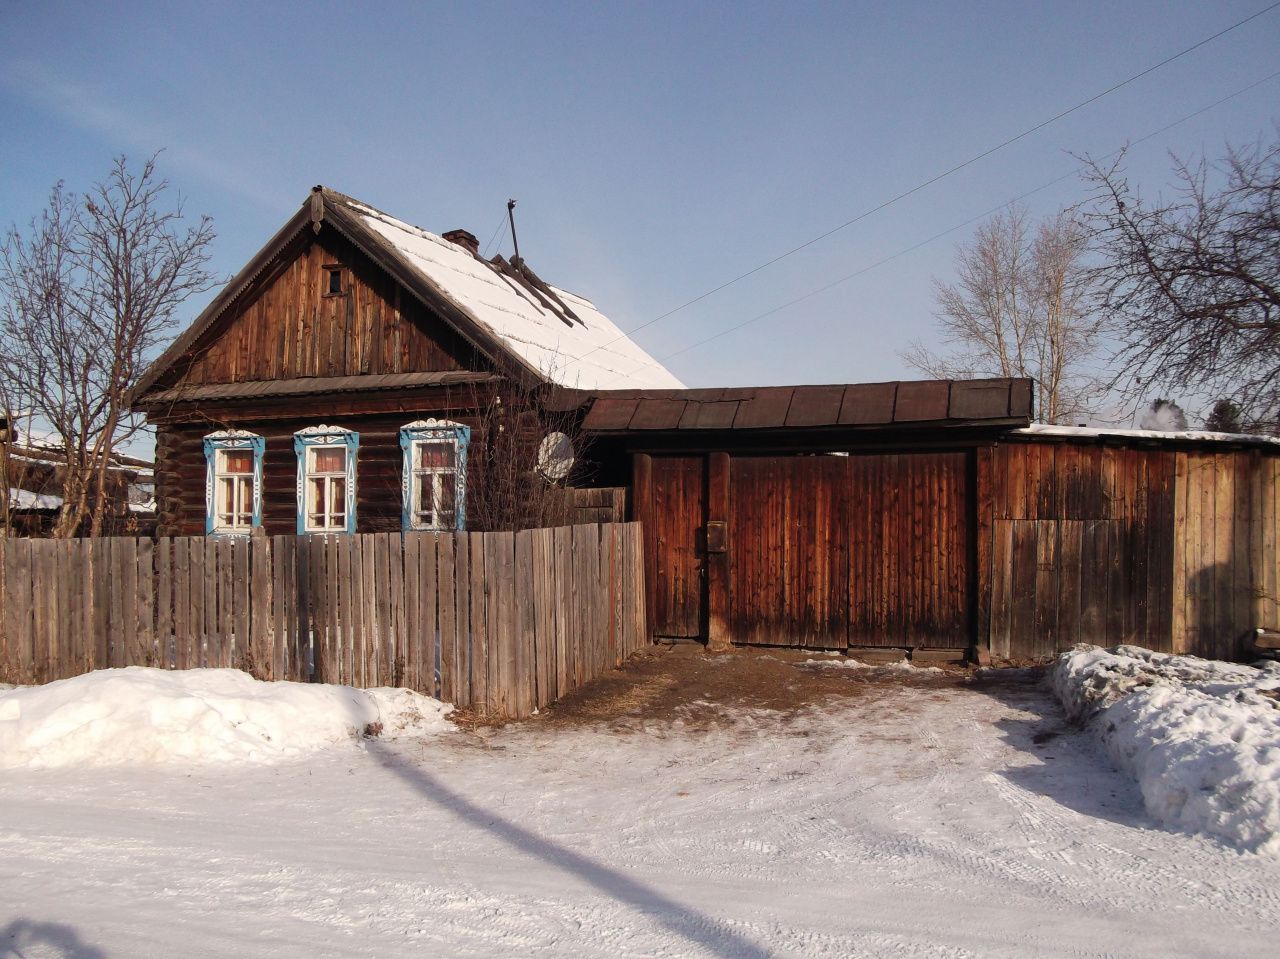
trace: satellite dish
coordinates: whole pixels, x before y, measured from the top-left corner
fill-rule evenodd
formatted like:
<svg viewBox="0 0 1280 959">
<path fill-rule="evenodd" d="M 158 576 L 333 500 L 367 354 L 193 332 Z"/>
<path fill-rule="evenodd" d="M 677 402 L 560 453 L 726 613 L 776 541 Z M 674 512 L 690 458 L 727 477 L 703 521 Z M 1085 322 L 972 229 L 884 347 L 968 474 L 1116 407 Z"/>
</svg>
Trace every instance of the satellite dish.
<svg viewBox="0 0 1280 959">
<path fill-rule="evenodd" d="M 547 479 L 553 482 L 561 481 L 568 476 L 575 462 L 576 457 L 572 442 L 568 436 L 561 432 L 552 432 L 543 438 L 538 449 L 538 470 Z"/>
</svg>

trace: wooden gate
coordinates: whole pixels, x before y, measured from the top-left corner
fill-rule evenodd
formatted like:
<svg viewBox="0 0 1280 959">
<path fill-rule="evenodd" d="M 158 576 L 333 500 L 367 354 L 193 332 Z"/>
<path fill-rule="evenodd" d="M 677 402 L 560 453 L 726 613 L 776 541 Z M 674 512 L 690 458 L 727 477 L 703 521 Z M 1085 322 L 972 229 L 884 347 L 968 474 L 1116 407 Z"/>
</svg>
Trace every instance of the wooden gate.
<svg viewBox="0 0 1280 959">
<path fill-rule="evenodd" d="M 847 644 L 849 612 L 849 509 L 848 458 L 832 456 L 799 457 L 737 457 L 730 460 L 729 561 L 729 623 L 733 642 L 793 647 L 844 648 Z"/>
<path fill-rule="evenodd" d="M 972 627 L 970 577 L 972 546 L 970 456 L 966 451 L 852 456 L 848 458 L 850 477 L 850 645 L 914 646 L 957 648 L 969 646 Z"/>
<path fill-rule="evenodd" d="M 747 457 L 733 457 L 729 463 L 727 562 L 729 639 L 736 643 L 842 649 L 850 645 L 960 647 L 969 645 L 971 594 L 970 460 L 966 452 L 937 453 Z"/>
<path fill-rule="evenodd" d="M 652 636 L 656 638 L 697 639 L 706 636 L 706 578 L 704 525 L 706 521 L 706 458 L 697 456 L 657 456 L 645 459 L 646 466 L 651 463 L 651 476 L 644 479 L 638 477 L 635 490 L 637 518 L 643 518 L 647 576 L 653 585 L 649 593 L 649 613 Z"/>
</svg>

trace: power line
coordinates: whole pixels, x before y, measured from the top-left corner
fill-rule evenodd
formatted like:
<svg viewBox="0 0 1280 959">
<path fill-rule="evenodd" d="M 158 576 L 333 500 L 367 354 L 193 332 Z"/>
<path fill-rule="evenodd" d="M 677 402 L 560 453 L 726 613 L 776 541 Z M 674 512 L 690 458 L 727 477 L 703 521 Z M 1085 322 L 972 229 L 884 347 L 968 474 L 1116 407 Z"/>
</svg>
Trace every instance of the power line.
<svg viewBox="0 0 1280 959">
<path fill-rule="evenodd" d="M 482 257 L 487 257 L 489 249 L 498 235 L 507 219 L 507 214 L 504 210 L 498 224 L 489 240 L 483 249 Z"/>
<path fill-rule="evenodd" d="M 929 187 L 1144 77 L 1279 7 L 1280 0 L 1245 18 L 1078 103 L 991 147 L 907 190 L 894 196 L 838 225 L 691 299 L 646 322 L 621 333 L 618 337 L 594 348 L 579 356 L 571 358 L 568 362 L 576 362 L 629 336 L 661 321 L 869 217 Z"/>
<path fill-rule="evenodd" d="M 1042 184 L 982 213 L 967 219 L 878 261 L 728 328 L 637 368 L 643 369 L 665 361 L 737 331 L 867 273 L 974 223 L 989 217 L 1024 199 L 1080 174 L 1085 167 L 1079 166 L 1065 174 Z M 1129 147 L 1146 142 L 1181 124 L 1186 122 L 1258 87 L 1280 77 L 1280 70 L 1137 139 L 1101 158 L 1105 160 L 1117 156 Z"/>
</svg>

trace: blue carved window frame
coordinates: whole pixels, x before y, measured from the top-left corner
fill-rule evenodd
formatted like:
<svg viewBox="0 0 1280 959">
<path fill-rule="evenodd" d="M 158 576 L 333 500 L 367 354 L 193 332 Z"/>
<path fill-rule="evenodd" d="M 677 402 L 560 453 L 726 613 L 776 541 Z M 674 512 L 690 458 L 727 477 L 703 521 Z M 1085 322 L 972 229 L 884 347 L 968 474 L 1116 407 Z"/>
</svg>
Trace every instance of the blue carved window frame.
<svg viewBox="0 0 1280 959">
<path fill-rule="evenodd" d="M 322 425 L 301 430 L 294 434 L 295 453 L 297 458 L 296 525 L 298 535 L 324 534 L 337 532 L 356 533 L 356 515 L 357 457 L 359 445 L 359 433 L 342 428 Z M 345 493 L 345 530 L 307 529 L 307 463 L 309 450 L 323 447 L 343 447 L 346 451 L 345 464 L 346 470 Z"/>
<path fill-rule="evenodd" d="M 427 419 L 413 422 L 401 428 L 399 435 L 402 452 L 402 531 L 441 531 L 441 526 L 415 524 L 413 507 L 414 497 L 414 481 L 413 452 L 416 443 L 423 441 L 439 442 L 447 441 L 455 444 L 455 505 L 454 530 L 462 532 L 465 528 L 465 518 L 467 475 L 467 453 L 471 432 L 468 426 L 456 422 Z"/>
<path fill-rule="evenodd" d="M 265 448 L 265 440 L 262 436 L 241 430 L 230 429 L 217 431 L 203 437 L 203 448 L 206 461 L 206 535 L 228 536 L 237 535 L 247 535 L 262 524 L 262 473 Z M 219 528 L 217 520 L 216 496 L 217 464 L 219 451 L 251 450 L 253 456 L 251 528 Z"/>
</svg>

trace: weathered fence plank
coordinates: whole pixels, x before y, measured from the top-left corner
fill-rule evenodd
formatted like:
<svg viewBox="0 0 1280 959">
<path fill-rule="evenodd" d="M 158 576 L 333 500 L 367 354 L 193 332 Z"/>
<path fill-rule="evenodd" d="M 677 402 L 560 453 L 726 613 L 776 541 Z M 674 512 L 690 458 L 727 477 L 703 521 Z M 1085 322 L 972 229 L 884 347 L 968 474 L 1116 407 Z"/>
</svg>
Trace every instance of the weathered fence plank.
<svg viewBox="0 0 1280 959">
<path fill-rule="evenodd" d="M 512 683 L 515 702 L 514 708 L 517 715 L 530 715 L 537 707 L 536 622 L 533 547 L 533 531 L 516 532 L 514 539 L 514 598 L 515 642 Z"/>
<path fill-rule="evenodd" d="M 470 567 L 470 588 L 469 649 L 471 664 L 471 698 L 474 705 L 490 706 L 492 702 L 489 681 L 489 665 L 491 637 L 490 630 L 492 626 L 486 619 L 486 558 L 484 546 L 485 535 L 478 533 L 466 533 L 469 543 Z"/>
<path fill-rule="evenodd" d="M 443 534 L 436 538 L 437 590 L 438 599 L 437 620 L 440 681 L 440 699 L 461 705 L 459 653 L 457 635 L 457 617 L 458 601 L 455 574 L 455 536 Z"/>
</svg>

